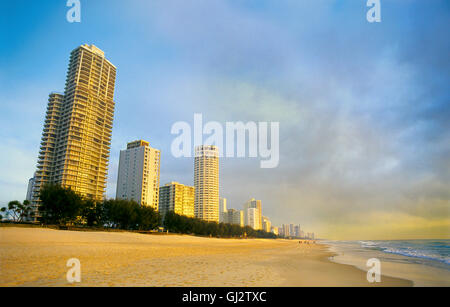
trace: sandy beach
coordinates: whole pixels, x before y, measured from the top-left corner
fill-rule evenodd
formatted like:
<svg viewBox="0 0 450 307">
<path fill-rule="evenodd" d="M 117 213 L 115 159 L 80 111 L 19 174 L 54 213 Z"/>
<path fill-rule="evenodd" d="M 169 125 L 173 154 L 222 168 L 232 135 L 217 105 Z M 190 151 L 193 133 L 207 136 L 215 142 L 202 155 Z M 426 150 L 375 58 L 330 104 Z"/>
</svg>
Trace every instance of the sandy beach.
<svg viewBox="0 0 450 307">
<path fill-rule="evenodd" d="M 411 281 L 383 276 L 381 283 L 369 284 L 366 279 L 366 272 L 349 265 L 335 263 L 328 260 L 333 254 L 327 250 L 326 246 L 318 244 L 300 245 L 298 241 L 286 240 L 252 239 L 245 240 L 208 238 L 174 235 L 151 235 L 123 232 L 87 232 L 65 231 L 40 228 L 28 228 L 0 227 L 0 286 L 242 286 L 413 286 Z M 69 284 L 66 279 L 66 274 L 69 269 L 66 264 L 69 258 L 79 258 L 81 265 L 81 284 Z"/>
</svg>

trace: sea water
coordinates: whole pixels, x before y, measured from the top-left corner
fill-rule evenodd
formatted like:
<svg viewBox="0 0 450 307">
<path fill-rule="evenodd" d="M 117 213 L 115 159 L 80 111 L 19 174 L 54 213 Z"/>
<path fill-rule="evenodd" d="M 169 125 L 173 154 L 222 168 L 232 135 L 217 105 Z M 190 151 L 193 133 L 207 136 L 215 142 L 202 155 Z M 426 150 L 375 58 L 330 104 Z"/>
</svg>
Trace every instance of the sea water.
<svg viewBox="0 0 450 307">
<path fill-rule="evenodd" d="M 373 258 L 378 258 L 381 262 L 383 275 L 407 279 L 413 281 L 415 286 L 450 286 L 450 240 L 440 239 L 433 240 L 375 240 L 353 241 L 323 241 L 329 246 L 331 251 L 335 253 L 331 260 L 339 263 L 350 264 L 367 271 L 369 269 L 366 265 L 368 259 Z"/>
</svg>

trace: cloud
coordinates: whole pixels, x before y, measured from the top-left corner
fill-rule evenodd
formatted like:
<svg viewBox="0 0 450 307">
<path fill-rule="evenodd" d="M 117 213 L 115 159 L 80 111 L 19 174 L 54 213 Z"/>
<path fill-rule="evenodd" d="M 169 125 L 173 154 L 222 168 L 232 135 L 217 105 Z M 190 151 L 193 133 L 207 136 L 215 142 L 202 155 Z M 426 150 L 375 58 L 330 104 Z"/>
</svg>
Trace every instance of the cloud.
<svg viewBox="0 0 450 307">
<path fill-rule="evenodd" d="M 222 190 L 237 208 L 250 197 L 261 198 L 268 213 L 276 223 L 299 222 L 324 235 L 340 236 L 333 226 L 358 222 L 352 215 L 391 214 L 400 218 L 399 223 L 408 223 L 415 218 L 437 218 L 448 204 L 445 188 L 448 183 L 448 128 L 448 103 L 444 104 L 446 88 L 436 77 L 440 70 L 444 79 L 448 81 L 446 51 L 439 49 L 449 43 L 429 41 L 436 26 L 422 27 L 422 22 L 410 23 L 411 15 L 400 6 L 387 6 L 397 15 L 397 19 L 389 19 L 377 28 L 356 17 L 363 5 L 355 4 L 338 7 L 336 3 L 319 2 L 315 5 L 287 1 L 276 4 L 277 13 L 289 17 L 280 19 L 263 10 L 257 12 L 222 1 L 196 1 L 195 4 L 172 2 L 152 6 L 153 18 L 149 23 L 172 44 L 179 56 L 179 64 L 189 68 L 189 74 L 178 74 L 167 93 L 178 107 L 185 103 L 185 119 L 189 120 L 194 110 L 202 110 L 205 118 L 220 121 L 257 120 L 281 121 L 281 157 L 279 169 L 268 172 L 258 169 L 252 161 L 224 161 Z M 410 47 L 425 39 L 433 52 L 432 57 Z M 429 10 L 438 16 L 441 24 L 447 13 L 439 14 L 433 6 Z M 374 218 L 367 222 L 378 230 Z M 428 214 L 423 211 L 424 206 L 432 207 Z M 432 61 L 433 71 L 425 67 Z M 340 231 L 344 237 L 350 232 Z"/>
<path fill-rule="evenodd" d="M 99 38 L 112 50 L 104 50 L 118 68 L 116 107 L 107 195 L 114 197 L 119 153 L 131 140 L 143 138 L 162 151 L 161 184 L 174 180 L 193 185 L 193 159 L 175 159 L 170 155 L 171 125 L 177 121 L 192 121 L 194 113 L 203 113 L 204 121 L 280 121 L 280 164 L 277 169 L 261 170 L 257 159 L 221 159 L 221 194 L 229 199 L 230 207 L 240 208 L 251 196 L 262 200 L 264 213 L 272 219 L 273 224 L 298 223 L 322 237 L 337 238 L 354 238 L 360 235 L 366 238 L 449 236 L 450 137 L 449 79 L 450 65 L 448 58 L 450 42 L 445 32 L 450 23 L 448 2 L 442 1 L 428 2 L 416 1 L 383 3 L 382 24 L 369 24 L 365 19 L 365 1 L 182 1 L 166 0 L 148 2 L 112 3 L 122 26 L 115 28 L 113 37 L 106 37 L 97 31 L 94 23 L 89 23 L 89 38 Z M 18 90 L 19 86 L 1 97 L 7 112 L 1 124 L 5 135 L 11 134 L 11 139 L 29 141 L 29 146 L 37 146 L 43 117 L 31 116 L 44 113 L 33 105 L 33 89 L 27 95 Z M 12 154 L 27 160 L 29 148 L 13 142 L 2 155 L 4 161 L 10 161 Z M 40 73 L 35 73 L 34 79 L 39 95 L 47 96 L 47 86 L 42 86 Z M 29 135 L 22 126 L 15 124 L 23 115 L 34 131 Z M 29 176 L 24 172 L 11 182 L 25 181 Z M 14 172 L 10 164 L 4 162 L 5 173 Z M 19 106 L 30 110 L 22 115 Z"/>
</svg>

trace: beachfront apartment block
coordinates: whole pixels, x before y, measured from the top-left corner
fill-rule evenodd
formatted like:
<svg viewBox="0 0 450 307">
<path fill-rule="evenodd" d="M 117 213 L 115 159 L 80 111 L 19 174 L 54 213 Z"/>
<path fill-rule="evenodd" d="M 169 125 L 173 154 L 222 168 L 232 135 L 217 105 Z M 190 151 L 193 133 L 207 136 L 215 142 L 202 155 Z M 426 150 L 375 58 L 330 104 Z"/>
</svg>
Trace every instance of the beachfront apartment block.
<svg viewBox="0 0 450 307">
<path fill-rule="evenodd" d="M 189 217 L 195 217 L 194 208 L 195 188 L 191 186 L 184 185 L 177 182 L 170 182 L 159 188 L 159 211 L 163 217 L 168 211 L 172 211 L 179 215 L 183 215 Z"/>
<path fill-rule="evenodd" d="M 245 226 L 249 226 L 256 230 L 260 230 L 263 229 L 262 224 L 262 211 L 261 200 L 256 200 L 253 198 L 246 203 L 245 202 L 243 210 L 244 212 L 244 218 Z"/>
<path fill-rule="evenodd" d="M 239 225 L 239 226 L 244 227 L 244 213 L 242 210 L 238 210 L 230 208 L 230 210 L 229 208 L 225 214 L 224 212 L 224 223 Z"/>
<path fill-rule="evenodd" d="M 116 67 L 106 59 L 103 51 L 93 45 L 83 45 L 78 47 L 71 52 L 67 75 L 64 94 L 53 92 L 49 96 L 37 165 L 32 191 L 32 205 L 37 209 L 40 191 L 45 184 L 59 184 L 64 187 L 70 188 L 84 197 L 100 201 L 104 198 L 106 186 L 114 111 L 115 107 L 114 96 L 116 73 Z"/>
<path fill-rule="evenodd" d="M 195 217 L 207 221 L 219 222 L 219 152 L 218 147 L 211 145 L 200 145 L 195 148 L 194 169 L 195 205 Z"/>
<path fill-rule="evenodd" d="M 267 232 L 271 232 L 271 222 L 268 217 L 263 216 L 262 219 L 262 229 Z"/>
<path fill-rule="evenodd" d="M 298 238 L 302 237 L 301 234 L 301 229 L 300 225 L 294 225 L 294 234 L 293 236 Z"/>
<path fill-rule="evenodd" d="M 249 208 L 245 211 L 247 212 L 247 217 L 246 222 L 247 222 L 246 226 L 249 226 L 255 230 L 258 230 L 263 229 L 261 228 L 259 220 L 260 220 L 260 216 L 258 210 L 255 208 Z"/>
<path fill-rule="evenodd" d="M 279 227 L 276 227 L 272 226 L 271 228 L 271 232 L 278 236 L 280 233 Z"/>
<path fill-rule="evenodd" d="M 226 223 L 227 204 L 227 199 L 225 198 L 219 198 L 219 222 L 222 223 Z"/>
<path fill-rule="evenodd" d="M 149 142 L 142 140 L 127 143 L 127 149 L 120 151 L 119 167 L 116 191 L 116 199 L 134 200 L 143 206 L 149 206 L 158 212 L 159 204 L 160 165 L 160 151 L 151 147 Z"/>
<path fill-rule="evenodd" d="M 281 235 L 285 237 L 289 237 L 291 236 L 290 233 L 290 228 L 288 224 L 283 224 L 281 228 L 282 232 L 281 230 Z"/>
<path fill-rule="evenodd" d="M 33 177 L 29 179 L 27 189 L 26 200 L 31 202 L 33 198 L 33 190 L 35 179 L 34 175 Z"/>
<path fill-rule="evenodd" d="M 304 233 L 300 225 L 296 225 L 291 223 L 292 224 L 283 224 L 282 227 L 279 228 L 279 232 L 280 236 L 296 238 L 305 238 Z"/>
</svg>

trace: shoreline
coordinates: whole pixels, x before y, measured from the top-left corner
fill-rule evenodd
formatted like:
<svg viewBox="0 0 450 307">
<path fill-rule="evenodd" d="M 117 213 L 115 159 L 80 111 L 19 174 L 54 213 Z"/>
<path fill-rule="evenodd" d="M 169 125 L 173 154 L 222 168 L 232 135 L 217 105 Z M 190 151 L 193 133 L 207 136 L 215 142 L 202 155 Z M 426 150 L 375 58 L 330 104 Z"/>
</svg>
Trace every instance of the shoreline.
<svg viewBox="0 0 450 307">
<path fill-rule="evenodd" d="M 242 239 L 236 240 L 198 237 L 185 235 L 156 236 L 126 232 L 82 232 L 47 229 L 48 228 L 0 227 L 0 286 L 73 286 L 66 281 L 66 274 L 69 269 L 66 265 L 68 258 L 78 258 L 81 263 L 82 282 L 74 286 L 125 286 L 234 287 L 258 287 L 347 286 L 412 286 L 413 282 L 409 280 L 382 276 L 382 282 L 371 284 L 366 281 L 366 272 L 351 265 L 334 263 L 329 258 L 333 255 L 324 244 L 298 244 L 298 240 L 270 239 Z"/>
<path fill-rule="evenodd" d="M 380 250 L 363 248 L 357 245 L 355 241 L 338 242 L 326 241 L 329 251 L 334 254 L 331 261 L 336 263 L 352 265 L 361 270 L 366 269 L 366 260 L 373 258 L 380 259 L 382 276 L 388 276 L 405 279 L 412 281 L 415 287 L 450 287 L 450 270 L 442 263 L 421 258 L 417 258 L 399 254 L 391 253 L 386 253 Z"/>
</svg>

